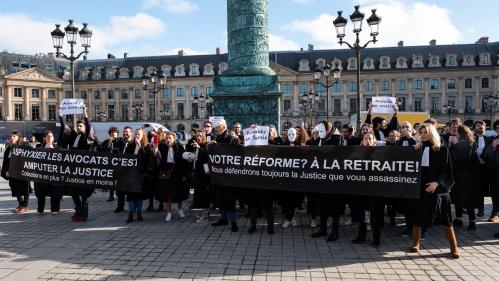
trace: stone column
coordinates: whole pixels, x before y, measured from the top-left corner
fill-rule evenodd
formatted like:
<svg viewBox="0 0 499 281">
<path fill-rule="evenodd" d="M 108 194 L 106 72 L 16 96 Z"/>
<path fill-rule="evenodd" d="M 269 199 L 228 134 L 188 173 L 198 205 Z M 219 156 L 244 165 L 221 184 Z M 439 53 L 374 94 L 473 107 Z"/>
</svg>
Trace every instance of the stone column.
<svg viewBox="0 0 499 281">
<path fill-rule="evenodd" d="M 410 111 L 414 111 L 414 107 L 413 92 L 413 79 L 408 79 L 407 82 L 406 89 L 408 93 L 408 96 L 406 104 L 406 109 Z"/>
<path fill-rule="evenodd" d="M 481 113 L 482 111 L 482 104 L 480 98 L 480 89 L 481 85 L 480 82 L 480 77 L 478 76 L 476 76 L 474 80 L 473 85 L 475 89 L 475 93 L 474 98 L 473 100 L 474 104 L 478 105 L 476 111 L 476 113 Z"/>
<path fill-rule="evenodd" d="M 5 119 L 8 120 L 12 120 L 13 118 L 12 119 L 13 114 L 12 113 L 12 102 L 11 100 L 13 96 L 14 87 L 10 86 L 7 86 L 7 91 L 5 95 L 4 101 L 4 106 L 5 113 L 4 111 Z"/>
<path fill-rule="evenodd" d="M 116 88 L 114 89 L 115 93 L 115 120 L 117 121 L 122 120 L 121 117 L 121 110 L 120 106 L 121 96 L 121 88 Z"/>
<path fill-rule="evenodd" d="M 41 100 L 40 111 L 41 120 L 43 121 L 47 121 L 48 119 L 48 110 L 46 102 L 47 97 L 47 93 L 48 89 L 46 88 L 41 88 L 40 95 Z"/>
<path fill-rule="evenodd" d="M 423 80 L 424 98 L 424 105 L 423 110 L 428 112 L 432 110 L 431 105 L 429 93 L 429 82 L 428 78 L 425 78 L 421 80 Z"/>
<path fill-rule="evenodd" d="M 133 108 L 132 108 L 134 96 L 135 94 L 135 89 L 132 87 L 130 87 L 129 90 L 129 98 L 127 102 L 128 102 L 128 115 L 126 120 L 129 121 L 133 120 Z"/>
<path fill-rule="evenodd" d="M 23 87 L 24 95 L 23 94 L 24 104 L 24 116 L 21 116 L 26 120 L 31 120 L 31 110 L 29 100 L 29 96 L 31 93 L 31 87 Z"/>
</svg>

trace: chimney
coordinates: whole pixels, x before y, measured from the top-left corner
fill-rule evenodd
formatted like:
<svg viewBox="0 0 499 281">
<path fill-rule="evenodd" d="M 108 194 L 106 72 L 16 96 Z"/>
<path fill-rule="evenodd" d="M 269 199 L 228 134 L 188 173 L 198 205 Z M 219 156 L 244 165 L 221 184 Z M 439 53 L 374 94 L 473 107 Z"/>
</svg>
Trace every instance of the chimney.
<svg viewBox="0 0 499 281">
<path fill-rule="evenodd" d="M 115 56 L 109 53 L 108 52 L 107 58 L 110 59 L 115 59 Z"/>
<path fill-rule="evenodd" d="M 308 44 L 308 51 L 313 51 L 314 49 L 314 45 L 312 44 Z"/>
<path fill-rule="evenodd" d="M 489 43 L 489 37 L 485 36 L 484 36 L 480 38 L 479 39 L 479 40 L 474 43 L 478 44 L 485 44 Z"/>
<path fill-rule="evenodd" d="M 220 47 L 217 47 L 216 50 L 216 55 L 220 55 L 221 51 Z"/>
<path fill-rule="evenodd" d="M 436 45 L 436 41 L 437 40 L 433 39 L 429 42 L 430 46 L 435 46 Z"/>
<path fill-rule="evenodd" d="M 403 47 L 404 45 L 404 41 L 399 41 L 397 45 L 399 47 Z"/>
<path fill-rule="evenodd" d="M 186 52 L 182 49 L 178 51 L 178 56 L 185 56 L 186 54 Z"/>
<path fill-rule="evenodd" d="M 128 53 L 124 53 L 123 57 L 126 58 L 127 58 L 131 55 Z"/>
</svg>

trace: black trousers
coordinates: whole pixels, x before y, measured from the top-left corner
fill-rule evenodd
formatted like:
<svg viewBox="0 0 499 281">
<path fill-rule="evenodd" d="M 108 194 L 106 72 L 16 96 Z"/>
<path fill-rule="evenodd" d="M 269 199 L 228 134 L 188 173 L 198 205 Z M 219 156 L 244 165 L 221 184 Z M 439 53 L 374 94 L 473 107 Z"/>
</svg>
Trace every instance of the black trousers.
<svg viewBox="0 0 499 281">
<path fill-rule="evenodd" d="M 89 196 L 83 195 L 73 195 L 72 197 L 75 207 L 76 216 L 77 215 L 86 218 L 88 217 L 88 204 L 87 199 L 88 201 Z"/>
<path fill-rule="evenodd" d="M 19 205 L 19 206 L 23 207 L 27 207 L 28 206 L 29 198 L 29 193 L 23 196 L 18 196 L 16 197 L 18 201 Z"/>
<path fill-rule="evenodd" d="M 116 191 L 117 199 L 117 209 L 120 210 L 124 210 L 125 201 L 126 193 L 122 191 Z"/>
<path fill-rule="evenodd" d="M 370 223 L 372 228 L 373 236 L 373 240 L 379 240 L 381 233 L 381 229 L 384 223 L 384 213 L 385 201 L 383 198 L 375 197 L 360 197 L 356 198 L 354 207 L 355 211 L 354 213 L 356 217 L 355 220 L 359 222 L 359 231 L 358 236 L 365 239 L 367 230 L 366 217 L 366 211 L 370 211 Z"/>
<path fill-rule="evenodd" d="M 480 164 L 479 168 L 479 172 L 480 178 L 479 178 L 481 197 L 480 195 L 479 209 L 482 210 L 484 209 L 484 197 L 489 196 L 495 197 L 492 195 L 494 195 L 492 191 L 490 189 L 489 174 L 490 174 L 489 170 L 486 164 Z M 493 211 L 495 206 L 495 209 L 497 209 L 497 205 L 493 204 L 493 209 L 492 207 Z"/>
<path fill-rule="evenodd" d="M 464 207 L 465 208 L 466 208 L 469 219 L 470 222 L 476 220 L 476 215 L 473 207 Z M 463 207 L 461 207 L 463 206 L 455 205 L 455 209 L 456 217 L 458 218 L 462 218 L 463 214 Z"/>
<path fill-rule="evenodd" d="M 59 212 L 60 210 L 60 203 L 61 197 L 57 196 L 58 197 L 50 197 L 51 212 Z M 44 211 L 46 201 L 46 197 L 44 196 L 39 196 L 38 198 L 37 196 L 38 202 L 38 207 L 37 209 L 40 213 Z"/>
<path fill-rule="evenodd" d="M 256 226 L 257 222 L 258 215 L 260 211 L 264 211 L 266 216 L 268 226 L 269 225 L 273 225 L 274 221 L 273 204 L 273 191 L 268 190 L 264 190 L 248 189 L 247 194 L 248 204 L 250 216 L 250 222 L 252 226 Z"/>
</svg>

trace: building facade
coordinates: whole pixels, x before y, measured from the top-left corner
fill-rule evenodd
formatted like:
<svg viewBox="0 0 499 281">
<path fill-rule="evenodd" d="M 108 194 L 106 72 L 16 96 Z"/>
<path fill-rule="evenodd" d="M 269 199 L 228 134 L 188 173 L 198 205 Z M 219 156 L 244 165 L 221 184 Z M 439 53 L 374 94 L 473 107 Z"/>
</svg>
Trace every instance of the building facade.
<svg viewBox="0 0 499 281">
<path fill-rule="evenodd" d="M 405 46 L 365 49 L 361 56 L 361 110 L 366 110 L 372 96 L 392 96 L 398 98 L 400 111 L 427 112 L 443 122 L 447 121 L 449 104 L 452 116 L 470 120 L 498 120 L 497 100 L 489 97 L 499 96 L 499 42 L 452 45 L 438 45 L 433 40 L 429 46 Z M 89 113 L 93 120 L 120 121 L 151 120 L 164 124 L 176 131 L 187 131 L 193 126 L 199 126 L 213 110 L 209 105 L 194 102 L 201 94 L 208 95 L 213 91 L 213 78 L 227 70 L 227 55 L 218 51 L 214 54 L 190 56 L 181 52 L 173 56 L 128 57 L 97 60 L 80 60 L 75 67 L 76 89 L 74 98 L 83 98 L 87 104 Z M 281 128 L 304 122 L 314 123 L 329 117 L 337 126 L 351 121 L 357 110 L 356 87 L 356 58 L 352 50 L 315 50 L 311 47 L 307 50 L 279 52 L 270 52 L 270 67 L 278 74 L 282 93 L 281 106 Z M 14 60 L 2 58 L 0 68 L 0 92 L 1 118 L 8 121 L 31 120 L 49 121 L 55 118 L 54 110 L 61 99 L 73 97 L 70 87 L 70 75 L 65 62 L 53 59 L 51 70 L 47 64 L 14 68 Z M 341 78 L 326 93 L 326 89 L 315 82 L 313 72 L 327 64 L 339 67 L 342 71 Z M 144 90 L 142 82 L 143 75 L 161 72 L 167 77 L 165 87 L 156 94 Z M 301 104 L 303 95 L 311 92 L 319 94 L 319 100 L 309 107 Z"/>
</svg>

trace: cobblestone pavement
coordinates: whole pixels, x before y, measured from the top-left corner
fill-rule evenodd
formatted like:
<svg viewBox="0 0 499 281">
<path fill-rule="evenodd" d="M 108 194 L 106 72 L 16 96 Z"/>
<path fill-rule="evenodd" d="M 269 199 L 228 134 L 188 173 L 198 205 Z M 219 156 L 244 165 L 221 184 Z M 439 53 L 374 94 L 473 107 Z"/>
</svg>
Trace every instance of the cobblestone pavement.
<svg viewBox="0 0 499 281">
<path fill-rule="evenodd" d="M 300 211 L 298 218 L 301 226 L 284 229 L 276 225 L 276 233 L 270 237 L 266 232 L 264 219 L 260 220 L 258 231 L 251 235 L 246 233 L 250 222 L 241 215 L 238 220 L 241 232 L 231 233 L 229 227 L 215 228 L 206 223 L 196 223 L 194 214 L 188 211 L 186 217 L 181 219 L 175 216 L 171 222 L 164 222 L 162 213 L 144 213 L 145 221 L 126 224 L 126 213 L 114 214 L 115 202 L 106 202 L 107 194 L 99 192 L 90 198 L 90 217 L 87 223 L 75 223 L 70 221 L 72 203 L 70 197 L 64 197 L 60 215 L 36 214 L 36 198 L 32 196 L 29 214 L 15 214 L 11 211 L 17 204 L 5 182 L 0 182 L 0 280 L 223 280 L 353 280 L 357 279 L 390 280 L 499 280 L 499 240 L 492 237 L 499 228 L 496 224 L 486 222 L 486 217 L 479 220 L 476 232 L 469 232 L 464 228 L 458 229 L 457 234 L 463 258 L 456 260 L 449 258 L 448 243 L 440 228 L 431 229 L 420 253 L 407 253 L 410 239 L 397 236 L 404 229 L 403 224 L 396 227 L 385 226 L 382 233 L 382 245 L 377 250 L 368 244 L 351 245 L 356 230 L 355 226 L 341 227 L 339 241 L 328 243 L 323 239 L 311 239 L 310 221 L 305 212 Z M 279 216 L 275 223 L 282 222 Z"/>
</svg>

